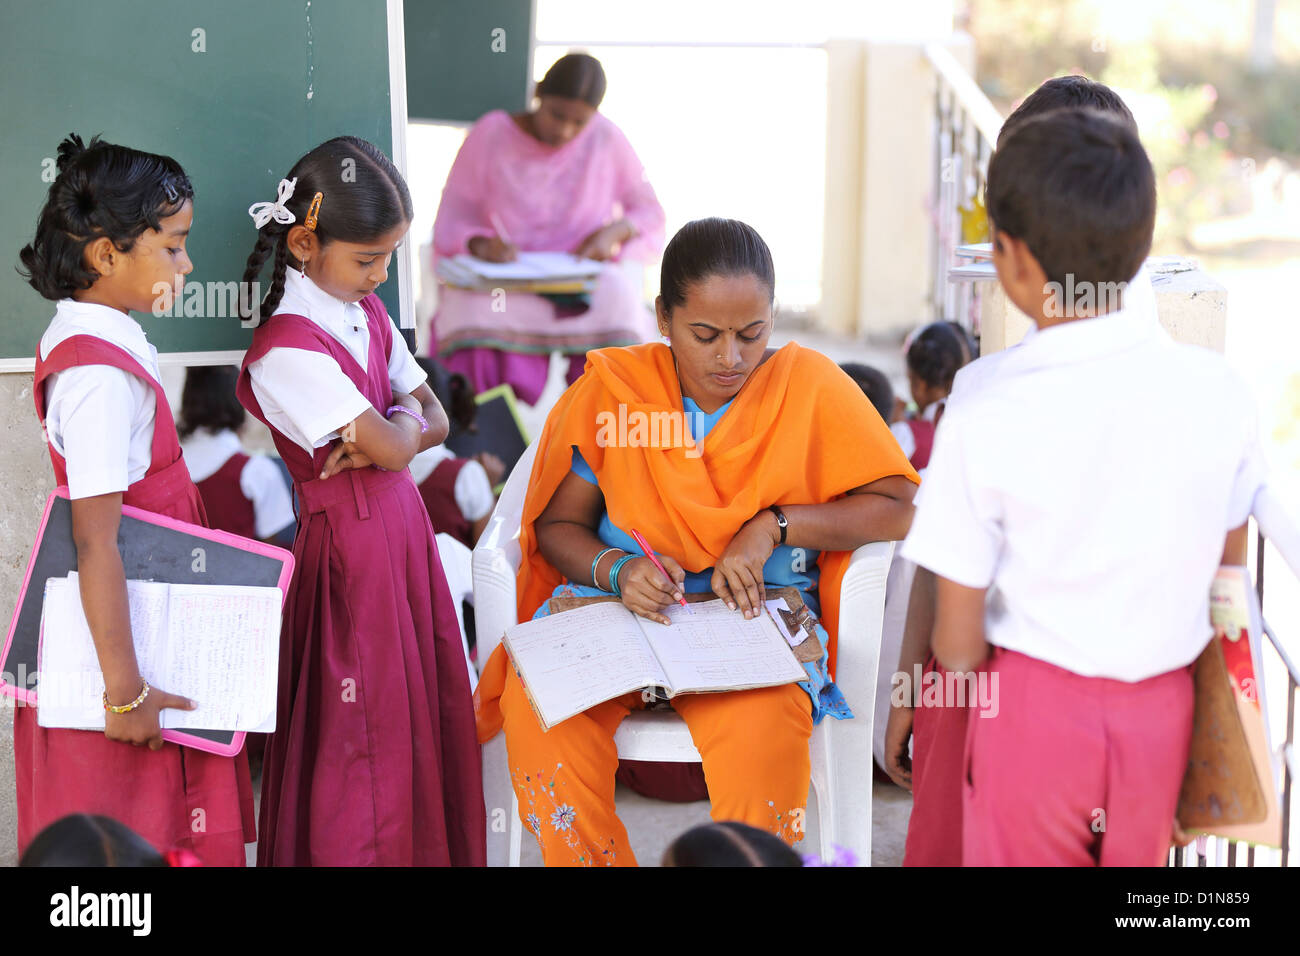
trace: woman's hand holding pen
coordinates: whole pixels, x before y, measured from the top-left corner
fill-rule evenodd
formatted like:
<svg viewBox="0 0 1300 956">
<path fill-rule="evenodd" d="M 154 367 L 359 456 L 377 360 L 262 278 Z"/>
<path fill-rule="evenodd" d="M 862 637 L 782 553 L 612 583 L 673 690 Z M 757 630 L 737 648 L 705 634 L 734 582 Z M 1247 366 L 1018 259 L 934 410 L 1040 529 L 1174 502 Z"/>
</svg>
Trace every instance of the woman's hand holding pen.
<svg viewBox="0 0 1300 956">
<path fill-rule="evenodd" d="M 779 539 L 775 516 L 765 510 L 744 524 L 733 538 L 715 565 L 710 584 L 712 591 L 727 603 L 732 610 L 740 609 L 747 619 L 754 617 L 762 611 L 765 594 L 763 567 L 773 552 Z"/>
<path fill-rule="evenodd" d="M 664 624 L 670 624 L 669 619 L 660 612 L 666 607 L 680 601 L 685 579 L 685 573 L 681 566 L 668 555 L 658 554 L 658 558 L 672 579 L 672 585 L 648 557 L 638 557 L 626 563 L 619 573 L 619 584 L 622 603 L 630 610 L 642 617 Z"/>
</svg>

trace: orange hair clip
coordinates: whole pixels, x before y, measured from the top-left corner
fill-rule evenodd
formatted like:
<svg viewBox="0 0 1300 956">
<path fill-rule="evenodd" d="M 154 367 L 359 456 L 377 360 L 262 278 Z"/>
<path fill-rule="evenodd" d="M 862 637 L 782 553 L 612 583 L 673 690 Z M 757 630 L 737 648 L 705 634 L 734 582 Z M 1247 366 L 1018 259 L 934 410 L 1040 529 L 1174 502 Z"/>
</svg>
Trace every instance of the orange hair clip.
<svg viewBox="0 0 1300 956">
<path fill-rule="evenodd" d="M 308 229 L 314 231 L 318 221 L 319 212 L 323 198 L 323 192 L 316 192 L 310 205 L 303 224 Z"/>
</svg>

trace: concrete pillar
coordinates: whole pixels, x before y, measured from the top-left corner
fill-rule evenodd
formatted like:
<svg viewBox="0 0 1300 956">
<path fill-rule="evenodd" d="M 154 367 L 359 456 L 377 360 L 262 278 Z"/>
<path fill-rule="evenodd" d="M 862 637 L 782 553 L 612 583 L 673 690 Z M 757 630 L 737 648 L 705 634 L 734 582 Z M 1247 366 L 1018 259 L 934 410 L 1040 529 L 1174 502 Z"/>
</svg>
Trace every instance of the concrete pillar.
<svg viewBox="0 0 1300 956">
<path fill-rule="evenodd" d="M 827 143 L 822 307 L 819 324 L 826 329 L 878 339 L 899 338 L 926 317 L 932 234 L 930 210 L 935 169 L 934 121 L 936 80 L 924 51 L 926 40 L 833 40 L 828 43 Z M 956 33 L 944 42 L 962 65 L 973 69 L 974 51 L 970 36 Z"/>
</svg>

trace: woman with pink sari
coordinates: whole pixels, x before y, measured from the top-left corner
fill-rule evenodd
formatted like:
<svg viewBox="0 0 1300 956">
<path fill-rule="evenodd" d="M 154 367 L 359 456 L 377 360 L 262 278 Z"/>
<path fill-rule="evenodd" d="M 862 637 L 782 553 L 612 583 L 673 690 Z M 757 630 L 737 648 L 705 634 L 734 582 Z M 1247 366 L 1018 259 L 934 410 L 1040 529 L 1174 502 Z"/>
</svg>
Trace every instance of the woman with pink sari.
<svg viewBox="0 0 1300 956">
<path fill-rule="evenodd" d="M 499 110 L 484 115 L 469 132 L 448 175 L 434 227 L 434 260 L 466 253 L 491 262 L 511 262 L 520 251 L 568 251 L 606 263 L 588 296 L 554 296 L 510 292 L 505 296 L 441 285 L 430 350 L 453 372 L 462 372 L 479 391 L 508 382 L 522 401 L 535 405 L 545 386 L 552 351 L 569 356 L 568 381 L 573 382 L 583 371 L 587 349 L 636 344 L 657 338 L 653 321 L 629 264 L 657 257 L 664 240 L 664 213 L 625 134 L 597 111 L 607 84 L 599 60 L 584 54 L 568 54 L 553 64 L 537 87 L 537 106 L 530 112 L 512 114 Z"/>
</svg>

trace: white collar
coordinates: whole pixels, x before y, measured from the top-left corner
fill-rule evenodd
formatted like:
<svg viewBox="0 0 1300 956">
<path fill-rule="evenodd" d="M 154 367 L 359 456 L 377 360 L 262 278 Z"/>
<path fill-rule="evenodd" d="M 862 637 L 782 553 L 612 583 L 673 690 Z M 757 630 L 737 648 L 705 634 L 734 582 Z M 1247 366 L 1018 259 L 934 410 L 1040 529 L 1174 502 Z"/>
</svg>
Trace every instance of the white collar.
<svg viewBox="0 0 1300 956">
<path fill-rule="evenodd" d="M 237 433 L 228 428 L 213 430 L 206 427 L 198 427 L 186 440 L 186 444 L 204 445 L 229 454 L 242 450 L 242 446 Z"/>
<path fill-rule="evenodd" d="M 331 295 L 319 287 L 312 279 L 289 267 L 286 271 L 284 295 L 275 313 L 290 312 L 304 315 L 328 330 L 346 331 L 352 333 L 367 328 L 367 316 L 359 304 L 346 302 Z"/>
<path fill-rule="evenodd" d="M 47 356 L 46 342 L 57 343 L 76 334 L 89 334 L 125 349 L 148 369 L 157 373 L 156 351 L 149 343 L 142 327 L 129 314 L 99 303 L 83 302 L 68 298 L 58 301 L 55 315 L 42 339 L 42 353 Z"/>
<path fill-rule="evenodd" d="M 1170 338 L 1161 325 L 1152 321 L 1144 308 L 1125 307 L 1103 315 L 1071 321 L 1044 329 L 1037 329 L 1034 335 L 1025 339 L 1013 355 L 1008 354 L 1008 367 L 1023 369 L 1073 364 L 1123 352 L 1157 340 Z"/>
</svg>

